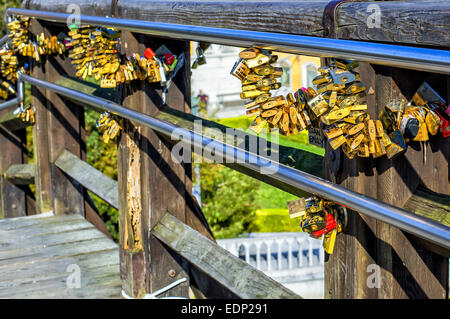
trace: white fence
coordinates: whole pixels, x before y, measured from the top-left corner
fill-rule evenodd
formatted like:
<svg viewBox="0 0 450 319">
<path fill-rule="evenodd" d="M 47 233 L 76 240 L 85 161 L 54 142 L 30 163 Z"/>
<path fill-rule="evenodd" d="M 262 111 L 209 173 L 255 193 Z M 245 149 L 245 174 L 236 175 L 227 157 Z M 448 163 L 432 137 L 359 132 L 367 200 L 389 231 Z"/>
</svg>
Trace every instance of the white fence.
<svg viewBox="0 0 450 319">
<path fill-rule="evenodd" d="M 323 298 L 324 258 L 324 253 L 322 245 L 322 241 L 309 237 L 306 233 L 298 232 L 300 233 L 285 232 L 287 233 L 256 233 L 250 234 L 246 237 L 239 238 L 216 240 L 219 245 L 264 273 L 305 297 L 316 298 Z"/>
</svg>

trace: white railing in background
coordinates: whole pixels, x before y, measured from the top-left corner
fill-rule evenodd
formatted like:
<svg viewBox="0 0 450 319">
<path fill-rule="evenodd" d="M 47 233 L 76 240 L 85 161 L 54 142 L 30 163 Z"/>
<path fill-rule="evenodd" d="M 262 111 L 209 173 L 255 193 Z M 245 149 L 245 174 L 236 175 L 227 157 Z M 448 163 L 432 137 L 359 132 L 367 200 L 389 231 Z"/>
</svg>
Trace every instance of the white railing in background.
<svg viewBox="0 0 450 319">
<path fill-rule="evenodd" d="M 309 237 L 306 233 L 298 232 L 287 232 L 283 233 L 252 233 L 247 237 L 217 240 L 219 245 L 230 252 L 234 255 L 244 260 L 251 265 L 275 279 L 281 282 L 303 281 L 323 279 L 324 259 L 324 253 L 322 245 L 322 241 Z"/>
</svg>

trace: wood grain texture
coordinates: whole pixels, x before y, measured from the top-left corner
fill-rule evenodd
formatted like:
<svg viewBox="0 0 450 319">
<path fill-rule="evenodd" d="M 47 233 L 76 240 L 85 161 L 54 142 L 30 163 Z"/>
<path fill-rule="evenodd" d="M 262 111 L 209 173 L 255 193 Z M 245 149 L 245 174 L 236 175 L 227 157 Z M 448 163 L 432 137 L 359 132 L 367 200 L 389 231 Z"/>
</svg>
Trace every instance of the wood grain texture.
<svg viewBox="0 0 450 319">
<path fill-rule="evenodd" d="M 48 212 L 53 210 L 52 199 L 51 170 L 49 155 L 48 124 L 48 113 L 46 99 L 46 90 L 33 86 L 31 86 L 31 102 L 35 109 L 35 124 L 33 127 L 33 148 L 35 169 L 36 203 L 36 208 L 38 213 Z M 45 67 L 45 62 L 37 63 L 33 58 L 32 63 L 31 75 L 40 79 L 47 80 L 47 71 Z M 38 34 L 45 33 L 48 38 L 48 32 L 38 20 L 33 20 L 31 24 L 31 33 Z"/>
<path fill-rule="evenodd" d="M 409 198 L 404 207 L 405 209 L 418 215 L 426 217 L 432 219 L 450 227 L 450 196 L 433 192 L 420 185 L 415 191 L 413 195 Z"/>
<path fill-rule="evenodd" d="M 32 124 L 23 121 L 14 114 L 15 110 L 16 111 L 17 107 L 12 107 L 11 109 L 5 110 L 1 112 L 0 113 L 0 123 L 2 126 L 10 131 L 14 131 L 22 129 L 27 127 L 31 125 Z"/>
<path fill-rule="evenodd" d="M 190 25 L 269 32 L 275 32 L 314 36 L 323 36 L 322 18 L 324 9 L 328 1 L 291 1 L 287 0 L 277 1 L 239 1 L 235 0 L 209 1 L 198 0 L 194 1 L 140 0 L 119 1 L 117 5 L 113 6 L 114 1 L 71 0 L 70 2 L 79 6 L 82 14 L 92 15 L 109 16 L 132 19 Z M 381 12 L 381 22 L 379 28 L 370 28 L 367 21 L 374 12 L 369 6 L 374 2 L 350 3 L 340 5 L 337 11 L 337 32 L 338 38 L 382 42 L 401 43 L 449 47 L 450 43 L 448 20 L 450 13 L 450 2 L 433 0 L 431 1 L 380 1 L 376 3 Z M 28 8 L 47 11 L 66 12 L 69 2 L 40 0 L 30 0 Z"/>
<path fill-rule="evenodd" d="M 10 182 L 17 185 L 25 185 L 34 184 L 35 174 L 35 168 L 34 164 L 11 164 L 8 168 L 4 173 L 4 178 Z"/>
<path fill-rule="evenodd" d="M 72 180 L 54 165 L 54 163 L 61 153 L 66 149 L 81 158 L 86 146 L 83 126 L 84 124 L 84 109 L 71 101 L 47 89 L 45 96 L 45 107 L 47 111 L 48 149 L 49 154 L 52 201 L 53 210 L 55 214 L 75 214 L 85 215 L 85 205 L 83 188 L 80 184 Z M 62 55 L 53 55 L 46 57 L 44 66 L 46 74 L 46 81 L 53 82 L 63 75 L 74 75 L 75 71 L 66 53 Z M 48 33 L 54 35 L 67 28 L 65 27 L 56 27 L 46 23 L 45 28 Z"/>
<path fill-rule="evenodd" d="M 369 2 L 361 3 L 351 3 L 343 4 L 339 7 L 338 14 L 337 37 L 343 39 L 355 39 L 367 41 L 402 43 L 414 44 L 428 46 L 435 46 L 450 47 L 450 27 L 448 23 L 450 16 L 450 1 L 386 1 L 375 3 L 379 7 L 380 17 L 380 23 L 379 27 L 369 27 L 373 25 L 367 22 L 375 12 L 373 8 L 373 3 Z M 372 8 L 368 6 L 372 4 Z"/>
<path fill-rule="evenodd" d="M 233 255 L 182 222 L 168 212 L 152 230 L 152 234 L 199 269 L 241 298 L 260 299 L 284 299 L 300 298 L 300 297 L 282 285 L 246 263 L 246 262 Z"/>
<path fill-rule="evenodd" d="M 119 254 L 117 245 L 96 229 L 79 215 L 42 217 L 23 217 L 0 221 L 0 298 L 120 298 Z M 73 270 L 68 267 L 79 266 L 80 274 L 80 288 L 68 288 L 66 283 Z"/>
<path fill-rule="evenodd" d="M 55 162 L 55 165 L 76 181 L 108 203 L 108 204 L 117 209 L 119 208 L 118 199 L 118 186 L 117 182 L 85 162 L 65 149 Z"/>
</svg>

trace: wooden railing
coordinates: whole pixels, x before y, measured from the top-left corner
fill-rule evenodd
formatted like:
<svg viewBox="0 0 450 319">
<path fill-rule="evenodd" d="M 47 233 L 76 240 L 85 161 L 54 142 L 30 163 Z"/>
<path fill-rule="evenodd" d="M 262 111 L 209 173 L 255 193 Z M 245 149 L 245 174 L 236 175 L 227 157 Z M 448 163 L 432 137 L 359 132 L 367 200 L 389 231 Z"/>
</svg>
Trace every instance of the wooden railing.
<svg viewBox="0 0 450 319">
<path fill-rule="evenodd" d="M 22 123 L 8 113 L 0 121 L 0 174 L 0 216 L 9 217 L 52 211 L 56 214 L 80 214 L 101 227 L 101 222 L 87 194 L 88 189 L 119 211 L 121 274 L 124 292 L 138 298 L 182 277 L 190 279 L 170 291 L 170 295 L 188 296 L 189 286 L 197 297 L 294 298 L 298 296 L 218 246 L 200 209 L 192 195 L 191 164 L 173 162 L 171 155 L 172 141 L 145 126 L 127 120 L 118 145 L 118 182 L 114 181 L 86 163 L 86 136 L 84 128 L 84 109 L 74 102 L 51 91 L 32 85 L 32 103 L 36 109 L 36 122 L 33 127 L 34 165 L 27 164 L 26 136 Z M 325 298 L 341 298 L 446 297 L 448 286 L 448 252 L 376 219 L 353 212 L 349 216 L 349 228 L 337 238 L 335 252 L 326 263 Z M 91 1 L 79 0 L 81 14 L 249 30 L 322 36 L 324 1 L 275 3 L 238 2 L 212 3 L 185 1 L 179 3 L 151 1 L 102 2 L 92 5 Z M 421 149 L 409 148 L 407 155 L 395 161 L 351 160 L 341 158 L 339 175 L 329 168 L 336 165 L 327 148 L 322 167 L 322 158 L 300 150 L 286 147 L 279 147 L 280 163 L 324 177 L 347 188 L 402 208 L 422 185 L 434 193 L 448 194 L 448 175 L 449 141 L 438 138 L 425 146 L 427 155 L 425 160 Z M 154 47 L 164 44 L 177 55 L 184 53 L 187 58 L 185 65 L 168 90 L 166 97 L 167 106 L 163 106 L 161 89 L 144 82 L 131 83 L 132 89 L 120 96 L 74 78 L 74 70 L 66 56 L 53 56 L 33 65 L 31 76 L 39 79 L 112 100 L 132 109 L 191 130 L 195 117 L 190 114 L 190 46 L 188 41 L 165 39 L 122 31 L 122 53 L 143 52 L 147 46 Z M 368 29 L 366 22 L 367 3 L 341 3 L 336 24 L 338 38 L 391 42 L 428 46 L 450 47 L 450 39 L 443 23 L 432 23 L 444 19 L 449 9 L 449 3 L 435 2 L 413 3 L 392 1 L 377 2 L 384 16 L 382 27 L 376 30 Z M 398 97 L 409 97 L 425 78 L 437 91 L 448 93 L 448 76 L 361 63 L 360 70 L 362 80 L 373 92 L 368 99 L 369 113 L 373 118 L 390 99 Z M 305 192 L 263 174 L 256 174 L 242 166 L 226 163 L 230 167 L 296 195 L 303 196 Z M 66 12 L 66 1 L 24 1 L 25 8 L 47 11 Z M 33 19 L 32 33 L 50 35 L 66 29 L 65 25 Z M 379 265 L 383 289 L 373 289 L 367 286 L 367 270 L 370 264 Z M 226 128 L 202 119 L 203 127 Z M 36 185 L 35 202 L 27 183 Z"/>
</svg>

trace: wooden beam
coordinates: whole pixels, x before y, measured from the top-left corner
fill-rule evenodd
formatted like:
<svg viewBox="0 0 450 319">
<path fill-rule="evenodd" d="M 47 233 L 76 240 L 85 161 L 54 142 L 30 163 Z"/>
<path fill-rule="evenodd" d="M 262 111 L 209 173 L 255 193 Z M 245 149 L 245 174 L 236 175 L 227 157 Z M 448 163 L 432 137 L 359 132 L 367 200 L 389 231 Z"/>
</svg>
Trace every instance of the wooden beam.
<svg viewBox="0 0 450 319">
<path fill-rule="evenodd" d="M 274 32 L 323 37 L 323 11 L 329 1 L 248 1 L 244 2 L 236 0 L 224 1 L 211 1 L 191 0 L 185 1 L 131 0 L 118 2 L 114 0 L 96 2 L 94 6 L 90 0 L 77 0 L 76 4 L 80 6 L 81 14 L 106 16 L 169 23 L 269 32 Z M 447 23 L 450 6 L 448 1 L 431 0 L 426 2 L 408 1 L 377 1 L 375 10 L 373 1 L 364 1 L 360 3 L 343 3 L 338 7 L 336 24 L 338 38 L 357 40 L 450 47 L 450 30 Z M 48 0 L 32 0 L 27 2 L 29 8 L 38 10 L 62 12 L 66 13 L 68 1 Z M 367 21 L 380 10 L 380 24 L 374 27 Z"/>
<path fill-rule="evenodd" d="M 46 90 L 35 86 L 31 86 L 31 102 L 35 109 L 35 124 L 33 127 L 33 148 L 35 168 L 36 204 L 37 213 L 43 213 L 53 211 L 52 199 L 51 166 L 49 157 L 48 120 L 48 112 L 46 98 Z M 32 66 L 31 75 L 37 78 L 47 80 L 47 70 L 45 67 L 45 60 L 41 60 L 41 63 L 37 63 L 35 59 L 32 59 Z M 44 32 L 48 38 L 49 35 L 39 20 L 34 20 L 31 24 L 31 32 L 34 34 L 40 34 Z"/>
<path fill-rule="evenodd" d="M 35 168 L 34 164 L 11 164 L 8 168 L 4 173 L 4 178 L 10 182 L 16 185 L 25 185 L 34 184 L 35 176 Z"/>
<path fill-rule="evenodd" d="M 118 209 L 119 205 L 118 194 L 118 183 L 95 168 L 85 162 L 67 150 L 64 150 L 55 162 L 55 165 L 65 173 L 77 182 L 95 194 L 105 201 L 114 208 Z"/>
<path fill-rule="evenodd" d="M 26 134 L 25 130 L 17 130 L 13 133 L 0 125 L 0 145 L 1 149 L 0 164 L 0 218 L 9 218 L 13 217 L 26 216 L 27 212 L 26 197 L 26 192 L 18 186 L 6 179 L 3 173 L 7 171 L 8 167 L 13 164 L 23 164 L 27 152 L 26 145 Z"/>
<path fill-rule="evenodd" d="M 72 180 L 54 165 L 54 163 L 62 152 L 66 149 L 81 158 L 86 149 L 84 129 L 84 109 L 71 101 L 62 97 L 54 92 L 47 90 L 41 101 L 42 105 L 37 106 L 45 108 L 42 115 L 46 116 L 47 125 L 44 129 L 48 131 L 48 134 L 43 133 L 42 139 L 46 139 L 47 150 L 43 149 L 42 151 L 48 151 L 48 159 L 50 163 L 50 191 L 53 211 L 56 215 L 63 214 L 76 214 L 85 215 L 85 204 L 83 188 L 80 184 Z M 43 58 L 41 67 L 45 67 L 45 79 L 52 83 L 62 75 L 74 76 L 75 70 L 66 55 L 51 55 Z M 67 30 L 66 26 L 56 26 L 49 23 L 44 25 L 44 29 L 48 36 L 57 34 L 63 30 Z M 41 152 L 38 148 L 36 153 Z"/>
<path fill-rule="evenodd" d="M 17 107 L 13 107 L 12 109 L 5 110 L 1 112 L 0 113 L 0 125 L 1 125 L 8 130 L 12 132 L 13 131 L 19 130 L 27 127 L 31 125 L 30 123 L 22 121 L 21 119 L 17 117 L 14 113 L 16 111 Z"/>
<path fill-rule="evenodd" d="M 418 215 L 426 217 L 432 219 L 450 227 L 450 196 L 445 194 L 440 194 L 432 191 L 421 185 L 420 185 L 413 194 L 408 200 L 403 208 Z"/>
<path fill-rule="evenodd" d="M 152 234 L 162 242 L 191 263 L 210 277 L 228 289 L 234 294 L 240 298 L 261 299 L 285 299 L 300 298 L 300 297 L 282 285 L 219 246 L 179 220 L 168 212 L 152 229 Z"/>
</svg>

